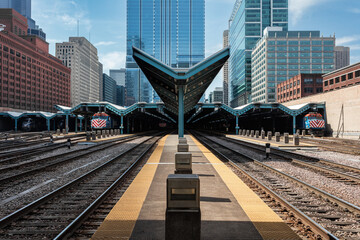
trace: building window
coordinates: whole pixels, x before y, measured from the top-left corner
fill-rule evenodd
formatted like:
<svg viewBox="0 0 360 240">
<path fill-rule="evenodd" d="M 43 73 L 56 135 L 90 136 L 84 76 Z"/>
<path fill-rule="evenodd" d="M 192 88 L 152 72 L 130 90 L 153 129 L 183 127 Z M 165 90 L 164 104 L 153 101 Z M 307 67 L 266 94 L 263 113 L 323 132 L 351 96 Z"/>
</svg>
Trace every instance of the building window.
<svg viewBox="0 0 360 240">
<path fill-rule="evenodd" d="M 312 84 L 313 83 L 313 79 L 307 78 L 305 78 L 304 81 L 305 84 Z"/>
<path fill-rule="evenodd" d="M 355 72 L 355 77 L 360 77 L 360 70 L 359 70 Z"/>
<path fill-rule="evenodd" d="M 342 75 L 341 77 L 341 81 L 346 81 L 346 75 Z"/>
<path fill-rule="evenodd" d="M 324 91 L 323 90 L 322 88 L 316 88 L 316 93 L 320 93 Z"/>
<path fill-rule="evenodd" d="M 304 88 L 304 92 L 307 93 L 313 93 L 313 88 Z"/>
<path fill-rule="evenodd" d="M 353 73 L 349 73 L 348 76 L 349 81 L 351 79 L 353 79 Z"/>
<path fill-rule="evenodd" d="M 338 77 L 336 78 L 335 79 L 335 83 L 339 83 L 340 82 L 340 78 Z"/>
<path fill-rule="evenodd" d="M 300 89 L 298 87 L 297 92 L 298 95 L 300 93 Z"/>
<path fill-rule="evenodd" d="M 330 85 L 333 85 L 334 83 L 334 79 L 330 79 L 329 82 Z"/>
<path fill-rule="evenodd" d="M 318 84 L 323 83 L 323 79 L 321 78 L 317 78 L 316 81 L 316 83 L 320 83 Z"/>
</svg>

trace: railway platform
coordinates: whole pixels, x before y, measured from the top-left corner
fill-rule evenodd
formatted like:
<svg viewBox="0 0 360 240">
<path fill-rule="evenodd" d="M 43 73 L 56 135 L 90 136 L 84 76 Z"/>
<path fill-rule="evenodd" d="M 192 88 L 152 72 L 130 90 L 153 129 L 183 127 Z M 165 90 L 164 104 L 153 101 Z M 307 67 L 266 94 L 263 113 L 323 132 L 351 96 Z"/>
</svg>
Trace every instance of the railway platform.
<svg viewBox="0 0 360 240">
<path fill-rule="evenodd" d="M 272 140 L 268 140 L 267 138 L 264 139 L 247 136 L 231 135 L 226 135 L 226 137 L 251 143 L 263 146 L 265 146 L 266 143 L 270 143 L 272 148 L 273 147 L 285 150 L 306 150 L 304 149 L 311 150 L 317 150 L 318 146 L 314 144 L 305 143 L 301 141 L 301 137 L 298 145 L 294 145 L 293 138 L 292 134 L 289 137 L 289 143 L 284 144 L 284 140 L 283 137 L 282 137 L 280 142 L 276 142 L 275 138 L 276 137 L 272 136 Z"/>
<path fill-rule="evenodd" d="M 193 165 L 192 164 L 193 173 L 198 175 L 200 179 L 201 232 L 201 239 L 300 239 L 278 215 L 274 212 L 221 161 L 194 138 L 190 135 L 186 135 L 192 157 Z M 178 135 L 168 135 L 162 139 L 144 166 L 93 236 L 92 239 L 165 239 L 166 186 L 167 175 L 174 173 L 175 165 L 175 154 L 177 147 Z"/>
</svg>

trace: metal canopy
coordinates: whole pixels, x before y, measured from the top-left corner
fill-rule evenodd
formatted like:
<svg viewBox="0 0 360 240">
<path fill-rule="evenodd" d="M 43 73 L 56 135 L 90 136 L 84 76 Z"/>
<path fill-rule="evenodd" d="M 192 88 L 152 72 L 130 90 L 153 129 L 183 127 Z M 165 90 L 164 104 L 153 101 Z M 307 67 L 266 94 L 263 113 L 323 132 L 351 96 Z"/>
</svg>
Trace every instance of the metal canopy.
<svg viewBox="0 0 360 240">
<path fill-rule="evenodd" d="M 166 108 L 173 113 L 177 115 L 179 114 L 179 89 L 181 93 L 183 87 L 183 110 L 181 114 L 184 114 L 192 110 L 225 63 L 229 57 L 229 48 L 225 48 L 192 67 L 188 69 L 180 69 L 172 68 L 137 48 L 133 47 L 133 57 L 159 96 L 165 104 Z"/>
</svg>

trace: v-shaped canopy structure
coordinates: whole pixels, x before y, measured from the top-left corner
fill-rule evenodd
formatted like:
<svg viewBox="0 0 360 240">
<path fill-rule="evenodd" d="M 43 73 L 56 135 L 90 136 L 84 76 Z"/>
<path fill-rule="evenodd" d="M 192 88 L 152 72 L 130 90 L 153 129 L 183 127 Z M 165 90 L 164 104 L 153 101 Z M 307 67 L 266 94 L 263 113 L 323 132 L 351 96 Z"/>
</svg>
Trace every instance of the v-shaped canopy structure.
<svg viewBox="0 0 360 240">
<path fill-rule="evenodd" d="M 177 115 L 184 114 L 193 109 L 200 99 L 208 87 L 219 72 L 229 57 L 229 48 L 225 48 L 192 67 L 187 69 L 182 69 L 172 68 L 151 56 L 138 48 L 133 47 L 133 57 L 163 102 L 164 102 L 167 109 Z M 179 101 L 179 93 L 181 99 L 183 96 L 183 101 Z M 179 108 L 179 104 L 184 105 Z"/>
</svg>

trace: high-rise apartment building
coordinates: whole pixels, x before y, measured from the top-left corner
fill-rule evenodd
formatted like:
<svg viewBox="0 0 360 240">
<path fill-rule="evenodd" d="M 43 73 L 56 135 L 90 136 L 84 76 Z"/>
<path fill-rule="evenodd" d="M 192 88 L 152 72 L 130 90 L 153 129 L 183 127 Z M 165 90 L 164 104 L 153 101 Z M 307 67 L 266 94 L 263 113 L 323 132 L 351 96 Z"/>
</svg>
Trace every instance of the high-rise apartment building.
<svg viewBox="0 0 360 240">
<path fill-rule="evenodd" d="M 27 19 L 28 28 L 27 33 L 30 35 L 35 35 L 46 41 L 46 34 L 42 30 L 31 17 L 31 0 L 0 0 L 0 8 L 12 8 L 14 9 L 22 15 L 26 17 Z"/>
<path fill-rule="evenodd" d="M 229 105 L 229 82 L 228 65 L 228 61 L 224 64 L 223 71 L 223 102 L 225 105 Z M 229 37 L 229 30 L 225 30 L 223 33 L 223 46 L 224 48 L 229 46 L 228 35 Z"/>
<path fill-rule="evenodd" d="M 100 79 L 99 75 L 102 70 L 98 59 L 97 50 L 85 37 L 70 37 L 68 42 L 56 43 L 56 57 L 62 61 L 65 66 L 71 68 L 71 105 L 74 106 L 84 102 L 94 102 L 100 100 Z"/>
<path fill-rule="evenodd" d="M 234 6 L 232 14 L 230 18 L 229 42 L 230 47 L 231 45 L 229 63 L 229 76 L 231 91 L 231 106 L 234 107 L 245 104 L 250 101 L 251 93 L 251 52 L 256 43 L 263 35 L 263 30 L 269 26 L 277 26 L 282 27 L 286 31 L 288 28 L 288 0 L 237 0 Z"/>
<path fill-rule="evenodd" d="M 350 48 L 348 47 L 340 46 L 336 46 L 335 49 L 335 70 L 345 67 L 350 65 Z"/>
<path fill-rule="evenodd" d="M 280 83 L 289 79 L 301 73 L 326 73 L 334 70 L 334 58 L 335 36 L 325 37 L 320 36 L 320 31 L 283 31 L 278 27 L 269 27 L 264 30 L 264 37 L 258 41 L 252 52 L 252 57 L 251 61 L 252 65 L 252 75 L 251 82 L 252 102 L 276 102 L 276 86 Z"/>
<path fill-rule="evenodd" d="M 117 85 L 124 86 L 125 86 L 125 77 L 126 69 L 122 68 L 120 69 L 110 69 L 109 71 L 110 77 L 114 79 L 115 80 Z"/>
<path fill-rule="evenodd" d="M 3 110 L 19 110 L 55 112 L 54 105 L 57 104 L 66 106 L 70 106 L 70 69 L 64 66 L 61 61 L 48 53 L 48 43 L 37 36 L 27 36 L 27 19 L 19 13 L 13 9 L 0 9 L 0 15 L 1 23 L 6 25 L 5 30 L 0 32 L 0 97 L 0 108 Z"/>
<path fill-rule="evenodd" d="M 174 68 L 188 68 L 203 60 L 205 56 L 205 0 L 127 0 L 127 46 L 126 69 L 126 85 L 127 105 L 142 101 L 149 102 L 158 100 L 157 94 L 153 94 L 153 89 L 144 75 L 140 70 L 132 57 L 132 47 L 134 46 L 144 51 L 168 65 Z"/>
</svg>

